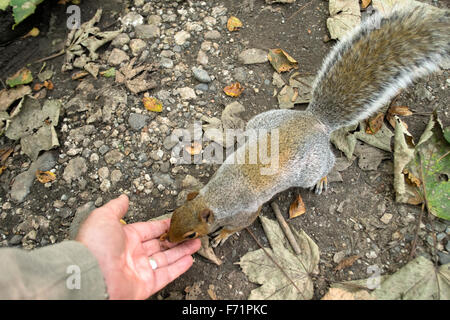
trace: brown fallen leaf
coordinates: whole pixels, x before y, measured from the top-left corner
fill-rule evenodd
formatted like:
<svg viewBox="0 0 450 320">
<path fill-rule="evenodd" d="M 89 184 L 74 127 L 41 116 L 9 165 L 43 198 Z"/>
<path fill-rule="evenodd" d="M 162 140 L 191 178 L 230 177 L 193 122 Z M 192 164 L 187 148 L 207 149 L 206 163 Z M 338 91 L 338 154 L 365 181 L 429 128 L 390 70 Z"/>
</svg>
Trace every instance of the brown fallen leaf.
<svg viewBox="0 0 450 320">
<path fill-rule="evenodd" d="M 413 186 L 420 187 L 421 183 L 421 180 L 412 174 L 409 170 L 405 168 L 402 172 L 405 176 L 406 182 Z"/>
<path fill-rule="evenodd" d="M 0 90 L 0 111 L 5 111 L 17 100 L 22 98 L 26 95 L 31 93 L 32 91 L 29 85 L 20 85 L 10 89 L 6 89 Z"/>
<path fill-rule="evenodd" d="M 361 8 L 364 9 L 368 7 L 368 6 L 371 2 L 371 0 L 361 0 Z"/>
<path fill-rule="evenodd" d="M 278 73 L 285 72 L 286 72 L 292 69 L 298 69 L 298 62 L 287 53 L 283 50 L 279 48 L 275 49 L 269 49 L 268 58 L 269 61 L 274 68 Z"/>
<path fill-rule="evenodd" d="M 37 170 L 36 173 L 36 177 L 39 182 L 44 184 L 52 181 L 56 180 L 56 175 L 53 173 L 54 172 Z"/>
<path fill-rule="evenodd" d="M 233 97 L 239 97 L 242 93 L 244 90 L 244 88 L 239 84 L 241 83 L 237 82 L 227 86 L 223 89 L 226 95 Z"/>
<path fill-rule="evenodd" d="M 190 144 L 191 145 L 187 145 L 186 144 L 185 149 L 190 155 L 196 155 L 201 153 L 202 149 L 202 144 L 198 142 L 195 141 Z"/>
<path fill-rule="evenodd" d="M 391 127 L 395 129 L 396 123 L 395 115 L 390 113 L 391 112 L 387 112 L 386 115 L 386 119 L 389 123 L 391 126 Z M 400 119 L 397 120 L 402 123 L 406 130 L 408 130 L 408 126 L 405 122 Z"/>
<path fill-rule="evenodd" d="M 74 73 L 71 78 L 73 79 L 71 80 L 77 80 L 83 78 L 88 75 L 89 75 L 89 72 L 85 71 L 81 71 Z"/>
<path fill-rule="evenodd" d="M 210 245 L 208 236 L 204 236 L 200 238 L 201 242 L 201 246 L 197 253 L 198 254 L 212 262 L 217 265 L 221 265 L 222 261 L 216 256 L 213 249 Z"/>
<path fill-rule="evenodd" d="M 360 257 L 360 255 L 354 255 L 343 259 L 335 268 L 334 270 L 335 272 L 349 267 L 353 265 Z"/>
<path fill-rule="evenodd" d="M 2 165 L 4 166 L 0 166 L 0 176 L 6 168 L 6 166 Z"/>
<path fill-rule="evenodd" d="M 228 19 L 227 24 L 227 29 L 231 32 L 239 30 L 243 25 L 241 21 L 236 17 L 234 16 L 232 16 Z"/>
<path fill-rule="evenodd" d="M 0 151 L 0 162 L 1 164 L 5 163 L 7 159 L 11 154 L 13 152 L 13 148 L 9 147 L 5 147 L 7 148 L 1 148 Z"/>
<path fill-rule="evenodd" d="M 378 132 L 381 128 L 383 125 L 384 118 L 384 114 L 383 113 L 379 113 L 375 115 L 366 120 L 366 124 L 367 124 L 365 132 L 368 134 L 374 134 Z"/>
<path fill-rule="evenodd" d="M 207 291 L 212 300 L 217 300 L 217 297 L 214 291 L 214 285 L 210 284 L 208 289 Z"/>
<path fill-rule="evenodd" d="M 145 108 L 149 111 L 156 112 L 162 112 L 163 108 L 162 102 L 157 99 L 158 98 L 152 97 L 144 96 L 142 100 L 143 103 Z"/>
<path fill-rule="evenodd" d="M 413 114 L 409 109 L 407 106 L 391 106 L 387 112 L 393 115 L 408 116 L 409 116 Z"/>
<path fill-rule="evenodd" d="M 302 195 L 298 195 L 298 196 L 294 202 L 290 205 L 289 212 L 289 218 L 291 219 L 301 215 L 305 213 L 306 212 L 306 208 L 301 196 Z"/>
</svg>

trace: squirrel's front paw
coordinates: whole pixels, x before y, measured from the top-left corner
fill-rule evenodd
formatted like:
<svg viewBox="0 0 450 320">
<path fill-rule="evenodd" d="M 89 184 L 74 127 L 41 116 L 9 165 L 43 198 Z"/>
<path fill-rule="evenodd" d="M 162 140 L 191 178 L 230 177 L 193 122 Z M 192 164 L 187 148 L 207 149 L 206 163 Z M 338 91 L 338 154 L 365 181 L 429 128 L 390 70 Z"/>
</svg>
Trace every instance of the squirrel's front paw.
<svg viewBox="0 0 450 320">
<path fill-rule="evenodd" d="M 229 237 L 231 235 L 235 232 L 224 228 L 218 231 L 213 234 L 214 237 L 211 243 L 212 247 L 217 247 L 218 245 L 222 245 Z"/>
<path fill-rule="evenodd" d="M 315 189 L 315 193 L 317 194 L 321 194 L 323 189 L 323 191 L 327 191 L 328 187 L 328 184 L 327 177 L 325 176 L 318 181 L 315 186 L 311 187 L 311 190 Z"/>
</svg>

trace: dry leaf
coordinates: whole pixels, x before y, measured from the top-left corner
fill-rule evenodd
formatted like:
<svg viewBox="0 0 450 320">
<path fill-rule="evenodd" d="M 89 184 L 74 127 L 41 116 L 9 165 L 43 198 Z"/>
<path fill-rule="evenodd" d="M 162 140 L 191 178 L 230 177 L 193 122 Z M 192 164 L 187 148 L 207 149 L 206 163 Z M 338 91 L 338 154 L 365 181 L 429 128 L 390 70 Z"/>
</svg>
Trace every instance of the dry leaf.
<svg viewBox="0 0 450 320">
<path fill-rule="evenodd" d="M 237 97 L 241 95 L 244 90 L 244 88 L 239 84 L 241 83 L 237 82 L 227 86 L 223 89 L 226 95 L 233 97 Z"/>
<path fill-rule="evenodd" d="M 85 71 L 81 71 L 74 73 L 71 78 L 73 79 L 71 80 L 77 80 L 83 78 L 88 75 L 89 75 L 89 72 Z"/>
<path fill-rule="evenodd" d="M 217 300 L 217 297 L 214 291 L 214 285 L 210 284 L 212 285 L 209 285 L 209 287 L 207 291 L 212 300 Z"/>
<path fill-rule="evenodd" d="M 16 87 L 11 89 L 6 89 L 0 90 L 0 111 L 5 111 L 17 100 L 22 98 L 26 95 L 31 93 L 32 90 L 31 90 L 30 86 L 26 85 L 20 85 Z"/>
<path fill-rule="evenodd" d="M 330 18 L 327 19 L 327 27 L 330 33 L 331 39 L 338 39 L 340 40 L 355 27 L 359 25 L 361 21 L 361 15 L 360 8 L 358 0 L 329 0 L 329 6 Z"/>
<path fill-rule="evenodd" d="M 163 108 L 162 102 L 157 99 L 158 98 L 152 97 L 146 97 L 144 96 L 142 100 L 145 107 L 148 111 L 157 112 L 162 112 Z"/>
<path fill-rule="evenodd" d="M 202 144 L 198 142 L 194 141 L 196 142 L 191 143 L 191 144 L 186 146 L 185 149 L 190 155 L 196 155 L 201 153 L 202 149 Z"/>
<path fill-rule="evenodd" d="M 371 2 L 371 0 L 361 0 L 361 8 L 364 9 L 368 7 L 368 6 Z"/>
<path fill-rule="evenodd" d="M 216 256 L 213 249 L 210 245 L 209 238 L 208 236 L 204 236 L 200 238 L 201 242 L 201 246 L 197 253 L 198 254 L 212 262 L 216 264 L 217 265 L 221 265 L 222 261 Z"/>
<path fill-rule="evenodd" d="M 49 90 L 53 90 L 54 88 L 54 86 L 51 80 L 47 80 L 43 82 L 45 83 L 43 84 L 45 88 L 47 88 Z"/>
<path fill-rule="evenodd" d="M 413 114 L 409 109 L 407 106 L 391 106 L 387 112 L 393 115 L 408 116 L 409 116 Z"/>
<path fill-rule="evenodd" d="M 0 149 L 0 163 L 2 163 L 3 164 L 11 154 L 13 152 L 13 148 L 9 147 L 4 148 Z"/>
<path fill-rule="evenodd" d="M 36 173 L 36 177 L 39 182 L 44 184 L 52 181 L 56 180 L 56 176 L 53 172 L 49 171 L 45 171 L 37 170 Z"/>
<path fill-rule="evenodd" d="M 301 215 L 305 213 L 306 212 L 306 208 L 301 196 L 302 195 L 298 195 L 298 196 L 294 202 L 290 205 L 289 212 L 289 218 L 291 219 Z"/>
<path fill-rule="evenodd" d="M 334 271 L 338 271 L 349 267 L 353 265 L 360 257 L 359 255 L 354 255 L 343 259 L 335 268 Z"/>
<path fill-rule="evenodd" d="M 0 166 L 0 176 L 6 168 L 6 166 Z"/>
<path fill-rule="evenodd" d="M 373 116 L 366 120 L 366 124 L 367 124 L 365 132 L 368 134 L 374 134 L 378 132 L 381 128 L 383 124 L 384 116 L 384 114 L 383 113 L 379 113 L 374 116 Z"/>
<path fill-rule="evenodd" d="M 268 55 L 268 59 L 271 64 L 278 73 L 285 72 L 286 72 L 292 69 L 298 69 L 298 62 L 287 53 L 283 50 L 279 48 L 275 49 L 270 49 Z"/>
<path fill-rule="evenodd" d="M 227 28 L 230 32 L 239 30 L 243 25 L 241 21 L 236 17 L 235 16 L 231 16 L 228 20 L 227 24 Z"/>
</svg>

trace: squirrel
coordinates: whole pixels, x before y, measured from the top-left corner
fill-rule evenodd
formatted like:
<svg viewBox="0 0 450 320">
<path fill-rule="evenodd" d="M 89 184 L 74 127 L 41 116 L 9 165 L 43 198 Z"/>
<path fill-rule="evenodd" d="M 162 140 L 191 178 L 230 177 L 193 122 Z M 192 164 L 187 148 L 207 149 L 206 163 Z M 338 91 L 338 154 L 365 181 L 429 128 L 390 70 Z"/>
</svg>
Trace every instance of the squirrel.
<svg viewBox="0 0 450 320">
<path fill-rule="evenodd" d="M 185 204 L 174 210 L 168 232 L 164 235 L 171 243 L 213 234 L 213 247 L 221 244 L 232 234 L 252 224 L 260 212 L 262 205 L 278 193 L 292 187 L 315 188 L 318 194 L 327 185 L 326 176 L 333 166 L 335 159 L 330 146 L 330 135 L 333 131 L 365 119 L 391 100 L 400 89 L 404 89 L 414 80 L 435 71 L 444 60 L 450 58 L 450 11 L 422 5 L 411 8 L 397 7 L 387 16 L 376 13 L 368 18 L 335 46 L 325 59 L 312 87 L 312 99 L 305 111 L 280 109 L 267 111 L 256 116 L 247 122 L 246 130 L 278 130 L 279 166 L 274 174 L 262 174 L 260 169 L 268 167 L 260 161 L 255 164 L 245 163 L 227 163 L 228 158 L 244 155 L 248 161 L 248 141 L 227 158 L 207 184 L 200 190 L 189 194 Z"/>
</svg>

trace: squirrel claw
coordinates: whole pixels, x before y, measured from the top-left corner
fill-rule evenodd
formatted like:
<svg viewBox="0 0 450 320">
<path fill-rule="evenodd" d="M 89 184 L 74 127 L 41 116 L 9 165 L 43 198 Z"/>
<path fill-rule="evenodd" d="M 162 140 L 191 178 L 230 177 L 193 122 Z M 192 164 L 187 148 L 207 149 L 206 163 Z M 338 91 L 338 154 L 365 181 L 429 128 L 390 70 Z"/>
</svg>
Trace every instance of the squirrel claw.
<svg viewBox="0 0 450 320">
<path fill-rule="evenodd" d="M 319 195 L 322 193 L 322 189 L 325 193 L 326 192 L 328 188 L 328 184 L 327 177 L 325 176 L 318 181 L 315 186 L 310 189 L 315 188 L 315 193 Z"/>
<path fill-rule="evenodd" d="M 221 229 L 213 234 L 214 237 L 211 243 L 212 247 L 215 248 L 218 246 L 223 244 L 229 237 L 233 232 L 231 232 L 226 229 Z"/>
</svg>

